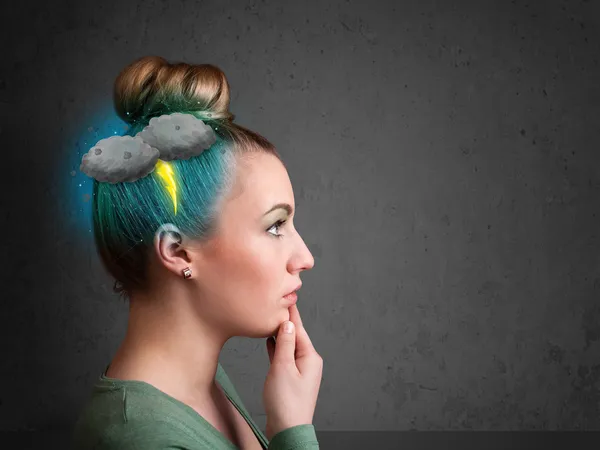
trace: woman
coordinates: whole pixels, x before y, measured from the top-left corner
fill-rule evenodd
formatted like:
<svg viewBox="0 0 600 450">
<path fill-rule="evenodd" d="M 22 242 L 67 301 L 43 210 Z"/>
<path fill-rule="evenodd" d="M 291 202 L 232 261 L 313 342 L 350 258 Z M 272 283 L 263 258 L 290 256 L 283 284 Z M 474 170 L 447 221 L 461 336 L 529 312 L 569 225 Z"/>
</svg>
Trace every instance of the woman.
<svg viewBox="0 0 600 450">
<path fill-rule="evenodd" d="M 259 135 L 234 123 L 229 108 L 229 87 L 223 71 L 212 65 L 171 64 L 159 57 L 144 57 L 127 66 L 117 77 L 114 88 L 115 107 L 119 116 L 131 126 L 126 135 L 100 140 L 82 159 L 81 170 L 94 178 L 93 216 L 95 241 L 104 266 L 116 280 L 115 289 L 129 300 L 129 319 L 126 335 L 110 364 L 96 382 L 91 397 L 81 413 L 73 436 L 76 449 L 291 449 L 318 449 L 318 445 L 312 421 L 322 374 L 322 362 L 302 325 L 294 294 L 285 295 L 300 288 L 300 273 L 313 267 L 314 259 L 293 225 L 294 195 L 286 169 L 272 144 Z M 266 337 L 270 363 L 262 397 L 267 417 L 266 437 L 252 420 L 218 360 L 222 347 L 231 336 Z M 284 324 L 293 324 L 290 335 L 284 332 Z"/>
</svg>

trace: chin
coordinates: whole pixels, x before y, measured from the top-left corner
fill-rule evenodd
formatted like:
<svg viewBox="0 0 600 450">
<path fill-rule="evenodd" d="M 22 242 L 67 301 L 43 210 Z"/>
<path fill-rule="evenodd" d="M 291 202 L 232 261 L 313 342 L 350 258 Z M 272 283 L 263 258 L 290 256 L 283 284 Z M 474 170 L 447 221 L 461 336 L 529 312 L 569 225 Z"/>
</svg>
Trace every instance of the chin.
<svg viewBox="0 0 600 450">
<path fill-rule="evenodd" d="M 289 320 L 289 309 L 284 309 L 278 314 L 272 316 L 268 323 L 264 323 L 260 326 L 249 331 L 246 336 L 252 338 L 267 338 L 271 336 L 276 336 L 279 332 L 279 328 L 283 322 Z"/>
<path fill-rule="evenodd" d="M 278 332 L 278 328 L 273 329 L 275 330 L 256 330 L 245 334 L 244 336 L 250 338 L 260 339 L 267 338 L 273 336 L 277 336 Z"/>
</svg>

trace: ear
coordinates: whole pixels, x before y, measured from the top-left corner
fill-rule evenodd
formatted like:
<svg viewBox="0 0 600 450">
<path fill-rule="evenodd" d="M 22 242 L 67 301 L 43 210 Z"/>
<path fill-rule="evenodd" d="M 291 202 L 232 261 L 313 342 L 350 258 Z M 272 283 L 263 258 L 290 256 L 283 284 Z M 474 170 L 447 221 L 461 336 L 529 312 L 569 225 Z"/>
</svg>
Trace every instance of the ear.
<svg viewBox="0 0 600 450">
<path fill-rule="evenodd" d="M 167 223 L 160 226 L 155 233 L 154 244 L 156 255 L 161 264 L 178 275 L 181 275 L 181 271 L 185 268 L 189 266 L 191 261 L 190 256 L 182 245 L 184 235 L 177 226 L 171 223 Z"/>
</svg>

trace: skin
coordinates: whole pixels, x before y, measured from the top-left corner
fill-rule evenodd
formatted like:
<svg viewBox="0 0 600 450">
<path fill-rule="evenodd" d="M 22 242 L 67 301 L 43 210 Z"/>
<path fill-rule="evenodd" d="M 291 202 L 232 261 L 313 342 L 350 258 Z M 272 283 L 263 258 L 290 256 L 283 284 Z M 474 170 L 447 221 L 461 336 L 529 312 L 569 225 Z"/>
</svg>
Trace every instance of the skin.
<svg viewBox="0 0 600 450">
<path fill-rule="evenodd" d="M 239 156 L 235 186 L 223 204 L 218 221 L 216 234 L 204 244 L 183 237 L 180 245 L 167 233 L 156 237 L 150 271 L 152 285 L 147 293 L 131 293 L 130 312 L 126 335 L 107 371 L 107 377 L 146 381 L 166 393 L 198 410 L 215 410 L 223 397 L 215 380 L 219 354 L 227 341 L 234 336 L 265 338 L 276 334 L 281 323 L 289 319 L 289 302 L 281 298 L 300 284 L 300 273 L 314 267 L 314 258 L 293 225 L 293 216 L 280 209 L 263 216 L 274 204 L 287 203 L 295 210 L 294 194 L 287 171 L 281 161 L 267 153 Z M 184 280 L 181 270 L 188 267 L 192 270 L 192 277 Z M 279 219 L 288 219 L 282 226 L 272 227 Z"/>
</svg>

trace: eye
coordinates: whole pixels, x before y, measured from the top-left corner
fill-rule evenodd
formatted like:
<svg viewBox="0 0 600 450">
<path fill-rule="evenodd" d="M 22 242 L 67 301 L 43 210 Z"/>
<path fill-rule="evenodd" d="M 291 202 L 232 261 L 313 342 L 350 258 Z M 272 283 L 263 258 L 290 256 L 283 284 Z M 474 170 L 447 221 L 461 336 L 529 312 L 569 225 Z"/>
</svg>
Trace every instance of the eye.
<svg viewBox="0 0 600 450">
<path fill-rule="evenodd" d="M 266 231 L 269 231 L 273 229 L 273 228 L 277 228 L 278 229 L 283 226 L 286 222 L 286 220 L 279 220 L 274 224 Z M 273 236 L 280 238 L 281 238 L 284 236 L 280 234 L 273 234 Z"/>
</svg>

